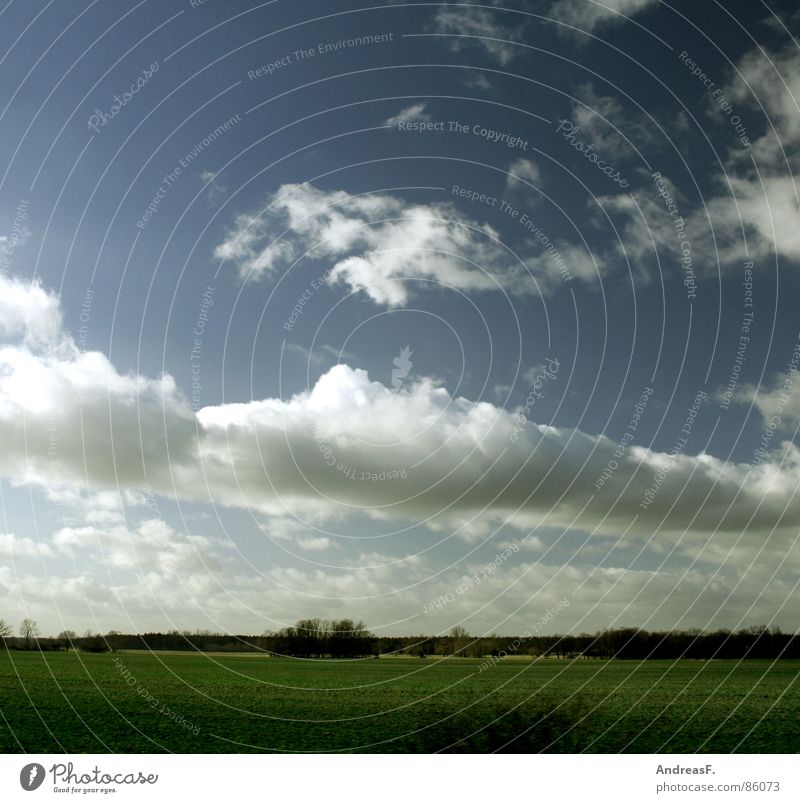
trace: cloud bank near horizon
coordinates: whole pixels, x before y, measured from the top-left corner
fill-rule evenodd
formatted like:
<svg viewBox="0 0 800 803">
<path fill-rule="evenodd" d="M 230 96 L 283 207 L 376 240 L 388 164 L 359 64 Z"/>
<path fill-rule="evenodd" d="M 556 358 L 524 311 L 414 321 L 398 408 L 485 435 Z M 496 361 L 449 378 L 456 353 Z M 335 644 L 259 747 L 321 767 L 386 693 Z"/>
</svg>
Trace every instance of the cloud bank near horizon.
<svg viewBox="0 0 800 803">
<path fill-rule="evenodd" d="M 269 516 L 290 516 L 324 523 L 358 515 L 390 526 L 420 521 L 433 530 L 452 529 L 469 537 L 495 526 L 580 528 L 604 534 L 632 532 L 757 533 L 761 539 L 790 528 L 800 514 L 800 450 L 790 442 L 775 442 L 771 450 L 749 464 L 735 464 L 689 447 L 693 423 L 705 403 L 700 393 L 671 455 L 630 443 L 623 449 L 608 437 L 531 421 L 524 410 L 506 410 L 490 402 L 454 397 L 431 379 L 421 378 L 398 391 L 371 380 L 365 371 L 340 364 L 324 373 L 313 387 L 284 400 L 275 398 L 205 407 L 195 414 L 170 375 L 155 378 L 120 374 L 102 353 L 81 351 L 62 327 L 47 347 L 31 335 L 58 306 L 57 298 L 38 285 L 25 286 L 13 279 L 1 278 L 0 294 L 25 298 L 17 320 L 5 325 L 11 341 L 0 348 L 0 436 L 4 442 L 0 471 L 15 482 L 140 493 L 145 484 L 164 497 L 253 510 Z"/>
</svg>

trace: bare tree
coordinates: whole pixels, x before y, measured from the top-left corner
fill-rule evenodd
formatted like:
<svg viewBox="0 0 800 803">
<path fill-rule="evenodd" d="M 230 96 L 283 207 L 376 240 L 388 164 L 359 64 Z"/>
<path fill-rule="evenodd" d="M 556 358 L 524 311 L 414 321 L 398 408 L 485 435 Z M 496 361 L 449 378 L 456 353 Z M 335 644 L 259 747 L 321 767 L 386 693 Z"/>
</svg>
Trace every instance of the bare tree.
<svg viewBox="0 0 800 803">
<path fill-rule="evenodd" d="M 466 629 L 460 625 L 456 625 L 451 629 L 449 634 L 452 640 L 453 653 L 458 654 L 464 654 L 463 652 L 468 645 L 471 638 Z"/>
<path fill-rule="evenodd" d="M 30 649 L 32 642 L 36 640 L 40 634 L 38 623 L 34 620 L 26 617 L 22 622 L 20 628 L 20 635 L 24 640 L 26 649 Z"/>
<path fill-rule="evenodd" d="M 302 644 L 302 654 L 306 657 L 320 657 L 323 655 L 328 627 L 327 623 L 318 618 L 301 619 L 296 623 L 295 628 Z"/>
<path fill-rule="evenodd" d="M 5 641 L 13 635 L 13 630 L 6 620 L 0 618 L 0 644 L 5 647 Z"/>
</svg>

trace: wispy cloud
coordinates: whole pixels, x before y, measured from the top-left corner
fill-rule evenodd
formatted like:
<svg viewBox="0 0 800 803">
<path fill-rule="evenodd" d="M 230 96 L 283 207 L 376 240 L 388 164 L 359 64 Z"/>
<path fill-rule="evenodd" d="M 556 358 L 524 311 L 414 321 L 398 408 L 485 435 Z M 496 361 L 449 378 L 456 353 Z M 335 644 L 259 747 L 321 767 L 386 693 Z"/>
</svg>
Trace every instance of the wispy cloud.
<svg viewBox="0 0 800 803">
<path fill-rule="evenodd" d="M 518 296 L 535 296 L 559 283 L 558 270 L 532 239 L 525 243 L 522 257 L 517 257 L 501 244 L 499 233 L 491 225 L 475 221 L 451 203 L 412 204 L 386 192 L 358 196 L 340 190 L 328 192 L 306 184 L 282 186 L 267 202 L 261 211 L 240 215 L 214 253 L 236 270 L 243 279 L 255 280 L 269 276 L 279 266 L 285 267 L 301 256 L 335 262 L 329 277 L 330 284 L 341 283 L 367 294 L 375 303 L 390 306 L 405 304 L 412 293 L 439 285 L 466 291 L 505 291 Z"/>
<path fill-rule="evenodd" d="M 451 50 L 458 52 L 468 47 L 479 48 L 502 66 L 506 66 L 520 50 L 514 43 L 521 41 L 525 23 L 521 15 L 503 12 L 500 8 L 496 11 L 483 7 L 471 7 L 463 4 L 456 7 L 444 6 L 434 16 L 430 30 L 446 37 L 446 41 Z M 499 2 L 494 2 L 494 6 L 499 6 Z"/>
<path fill-rule="evenodd" d="M 729 82 L 718 90 L 735 111 L 722 115 L 718 103 L 709 95 L 708 123 L 728 130 L 731 145 L 723 155 L 725 175 L 716 181 L 702 206 L 682 193 L 680 187 L 667 176 L 661 178 L 678 203 L 694 265 L 700 275 L 713 275 L 718 265 L 727 270 L 740 265 L 743 257 L 763 264 L 779 255 L 794 265 L 800 264 L 800 228 L 797 223 L 800 210 L 798 186 L 786 166 L 796 173 L 800 168 L 800 127 L 796 126 L 800 107 L 800 54 L 793 50 L 774 52 L 762 48 L 742 56 Z M 603 196 L 599 200 L 604 212 L 616 215 L 623 234 L 619 242 L 629 256 L 644 258 L 655 256 L 653 246 L 674 252 L 679 244 L 661 199 L 653 194 L 652 177 L 642 172 L 645 184 L 628 196 Z M 583 123 L 603 147 L 617 152 L 620 158 L 631 151 L 621 137 L 598 131 L 589 118 Z M 751 144 L 744 146 L 730 123 L 735 113 L 740 119 L 747 113 Z M 635 120 L 626 124 L 624 114 L 619 132 L 634 132 L 637 142 L 654 142 L 646 130 L 637 129 Z"/>
<path fill-rule="evenodd" d="M 558 0 L 549 9 L 550 16 L 566 24 L 591 33 L 597 28 L 623 24 L 631 17 L 649 9 L 657 7 L 657 0 L 604 0 L 600 2 L 593 0 Z"/>
<path fill-rule="evenodd" d="M 424 122 L 433 119 L 426 111 L 426 106 L 423 102 L 406 107 L 397 114 L 386 119 L 383 124 L 392 127 L 396 127 L 401 123 L 416 121 Z"/>
<path fill-rule="evenodd" d="M 521 158 L 512 162 L 507 168 L 508 176 L 506 181 L 506 185 L 509 191 L 521 191 L 530 190 L 519 179 L 525 182 L 538 186 L 541 182 L 541 173 L 536 163 L 529 159 Z"/>
</svg>

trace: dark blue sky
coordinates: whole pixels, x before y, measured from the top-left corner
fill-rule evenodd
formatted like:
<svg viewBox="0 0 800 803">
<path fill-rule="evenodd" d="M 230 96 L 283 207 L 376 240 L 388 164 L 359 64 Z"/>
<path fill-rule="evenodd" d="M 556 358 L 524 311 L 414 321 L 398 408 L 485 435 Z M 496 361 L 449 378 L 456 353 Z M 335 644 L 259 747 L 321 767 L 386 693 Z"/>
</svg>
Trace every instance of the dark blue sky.
<svg viewBox="0 0 800 803">
<path fill-rule="evenodd" d="M 727 608 L 692 571 L 746 573 L 756 553 L 737 554 L 742 537 L 753 550 L 772 536 L 768 519 L 724 484 L 740 482 L 777 408 L 782 418 L 768 438 L 779 486 L 771 528 L 781 531 L 793 502 L 794 446 L 800 403 L 792 382 L 786 402 L 779 401 L 798 336 L 798 207 L 793 175 L 798 153 L 797 21 L 792 3 L 609 3 L 611 10 L 580 0 L 534 3 L 222 2 L 9 2 L 0 14 L 0 149 L 0 235 L 7 251 L 21 202 L 26 208 L 23 234 L 4 263 L 4 276 L 58 294 L 63 321 L 54 336 L 109 359 L 114 381 L 69 358 L 57 368 L 27 340 L 19 348 L 41 360 L 47 380 L 20 379 L 56 412 L 7 402 L 8 426 L 46 426 L 68 408 L 63 384 L 41 389 L 57 374 L 108 396 L 110 462 L 142 462 L 144 480 L 93 476 L 84 448 L 70 481 L 10 460 L 4 471 L 6 532 L 42 545 L 25 559 L 54 560 L 94 539 L 112 546 L 86 563 L 100 599 L 82 605 L 69 596 L 69 570 L 58 582 L 76 617 L 131 628 L 101 589 L 125 589 L 142 566 L 113 552 L 143 542 L 155 551 L 206 549 L 223 568 L 212 592 L 200 558 L 196 587 L 215 599 L 207 610 L 176 601 L 165 614 L 176 621 L 229 627 L 241 615 L 255 629 L 270 604 L 276 619 L 314 613 L 304 583 L 319 584 L 321 595 L 351 597 L 352 566 L 382 565 L 358 615 L 387 629 L 436 629 L 475 615 L 469 627 L 512 630 L 526 621 L 514 611 L 526 571 L 577 594 L 566 570 L 628 569 L 635 556 L 668 591 L 685 583 L 705 601 L 692 609 L 693 625 L 753 623 L 748 605 Z M 450 455 L 470 478 L 469 491 L 434 467 L 397 500 L 387 484 L 341 497 L 316 483 L 311 496 L 284 476 L 278 431 L 313 444 L 317 425 L 341 455 L 382 442 L 384 452 L 414 464 L 412 450 L 380 439 L 423 421 L 428 448 L 473 434 L 480 414 L 510 422 L 524 404 L 547 357 L 561 366 L 526 416 L 525 439 L 538 468 L 491 479 L 467 452 Z M 434 587 L 493 558 L 504 539 L 527 537 L 543 545 L 497 574 L 500 601 L 463 601 L 429 621 L 414 619 Z M 606 608 L 590 595 L 576 608 L 589 618 L 560 625 L 587 629 L 620 614 L 629 624 L 653 616 L 661 626 L 684 622 L 680 604 L 633 603 L 647 577 L 628 571 L 630 589 Z M 586 514 L 586 494 L 625 433 L 645 387 L 654 391 L 626 449 L 607 508 Z M 627 525 L 616 519 L 680 442 L 656 518 Z M 114 449 L 117 402 L 146 434 L 136 456 Z M 764 601 L 758 574 L 746 592 L 760 619 L 781 620 L 785 588 Z M 226 446 L 182 441 L 188 410 L 215 409 L 193 424 Z M 176 380 L 147 413 L 140 398 L 162 373 Z M 358 377 L 361 369 L 397 401 L 396 418 Z M 27 603 L 16 573 L 5 585 L 55 626 L 44 601 Z M 181 461 L 182 450 L 200 449 L 203 482 Z M 123 604 L 127 614 L 158 627 L 163 614 Z M 412 366 L 393 388 L 395 360 L 408 345 Z M 52 489 L 63 481 L 82 500 L 59 504 Z M 393 593 L 409 625 L 392 625 L 387 599 Z M 663 176 L 677 210 L 673 216 L 653 177 Z M 247 450 L 269 434 L 267 456 L 257 461 Z M 687 433 L 682 430 L 698 393 L 706 396 Z M 565 282 L 546 243 L 553 244 L 571 278 Z M 224 463 L 235 480 L 230 487 L 212 476 Z M 168 583 L 171 569 L 155 560 L 152 572 Z M 654 539 L 644 555 L 627 537 Z M 141 523 L 156 520 L 163 530 L 142 536 Z M 143 456 L 149 447 L 165 449 L 166 459 Z M 616 558 L 599 560 L 606 538 Z M 597 444 L 590 459 L 575 442 Z M 109 581 L 108 566 L 131 575 Z M 684 252 L 674 219 L 684 221 Z M 752 279 L 752 306 L 742 284 Z"/>
</svg>

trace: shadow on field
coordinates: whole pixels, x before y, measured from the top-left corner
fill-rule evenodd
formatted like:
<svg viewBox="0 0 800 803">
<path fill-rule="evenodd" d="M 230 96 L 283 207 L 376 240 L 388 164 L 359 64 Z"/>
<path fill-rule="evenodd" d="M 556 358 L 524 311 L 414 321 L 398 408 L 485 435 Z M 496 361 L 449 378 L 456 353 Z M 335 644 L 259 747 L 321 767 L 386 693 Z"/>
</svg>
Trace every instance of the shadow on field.
<svg viewBox="0 0 800 803">
<path fill-rule="evenodd" d="M 428 753 L 438 752 L 451 753 L 536 753 L 540 752 L 557 753 L 571 753 L 579 751 L 581 738 L 580 727 L 575 724 L 582 718 L 577 709 L 540 702 L 531 702 L 505 713 L 497 711 L 466 712 L 458 714 L 414 735 L 413 751 Z"/>
</svg>

